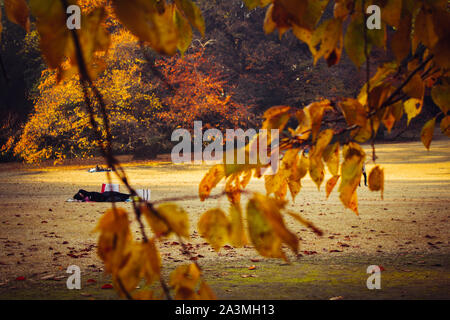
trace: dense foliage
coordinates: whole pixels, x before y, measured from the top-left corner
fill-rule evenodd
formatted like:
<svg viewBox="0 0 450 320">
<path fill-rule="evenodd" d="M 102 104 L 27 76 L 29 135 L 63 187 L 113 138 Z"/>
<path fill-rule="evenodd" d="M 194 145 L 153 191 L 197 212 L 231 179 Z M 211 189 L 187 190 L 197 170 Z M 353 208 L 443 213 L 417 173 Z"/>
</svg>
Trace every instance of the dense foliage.
<svg viewBox="0 0 450 320">
<path fill-rule="evenodd" d="M 278 148 L 282 157 L 279 170 L 273 174 L 265 174 L 270 165 L 261 160 L 262 156 L 269 157 L 274 150 L 263 150 L 266 154 L 259 153 L 256 163 L 236 164 L 225 159 L 224 163 L 213 166 L 199 184 L 199 197 L 204 202 L 221 181 L 225 180 L 224 193 L 230 201 L 229 213 L 218 207 L 203 213 L 198 224 L 198 232 L 218 251 L 227 242 L 238 248 L 250 240 L 256 250 L 264 257 L 289 259 L 282 246 L 286 246 L 296 254 L 298 250 L 298 238 L 283 222 L 287 215 L 321 235 L 319 229 L 296 213 L 287 210 L 288 189 L 293 200 L 300 191 L 302 180 L 308 173 L 319 189 L 325 181 L 325 165 L 332 176 L 326 183 L 326 196 L 338 185 L 339 198 L 344 206 L 359 214 L 357 189 L 367 157 L 360 143 L 372 143 L 372 161 L 375 165 L 369 174 L 369 190 L 379 191 L 382 199 L 384 190 L 384 171 L 376 162 L 375 137 L 382 123 L 390 131 L 406 115 L 409 122 L 421 113 L 426 95 L 430 95 L 441 111 L 427 121 L 421 132 L 422 143 L 429 149 L 437 122 L 445 135 L 450 136 L 449 93 L 449 51 L 450 21 L 446 0 L 376 0 L 372 1 L 356 0 L 244 0 L 249 9 L 260 7 L 266 10 L 263 29 L 267 34 L 277 30 L 280 37 L 291 30 L 296 37 L 307 45 L 315 64 L 323 58 L 330 67 L 339 63 L 344 49 L 355 65 L 366 69 L 366 82 L 357 95 L 340 97 L 334 100 L 318 99 L 304 107 L 283 105 L 271 107 L 263 115 L 262 131 L 240 150 L 248 159 L 261 139 L 273 140 L 270 129 L 279 129 L 281 142 Z M 115 110 L 115 103 L 131 92 L 123 78 L 114 79 L 108 75 L 123 70 L 119 67 L 108 71 L 109 47 L 114 54 L 114 41 L 102 21 L 113 13 L 123 26 L 144 44 L 161 54 L 174 55 L 178 51 L 188 57 L 185 62 L 176 58 L 161 60 L 163 73 L 158 76 L 173 92 L 162 97 L 171 106 L 160 114 L 169 122 L 177 122 L 171 113 L 180 112 L 184 104 L 193 109 L 187 119 L 195 119 L 196 115 L 219 117 L 222 113 L 213 106 L 217 104 L 239 111 L 239 104 L 231 102 L 221 79 L 213 74 L 209 79 L 217 84 L 211 88 L 208 81 L 202 94 L 190 94 L 189 83 L 202 86 L 201 81 L 208 78 L 200 73 L 196 61 L 190 62 L 188 54 L 203 54 L 203 50 L 189 53 L 188 49 L 193 37 L 193 29 L 205 35 L 205 22 L 198 6 L 189 0 L 160 1 L 156 0 L 112 0 L 113 12 L 101 6 L 83 15 L 84 28 L 72 32 L 65 28 L 65 8 L 76 1 L 30 0 L 31 13 L 36 17 L 42 55 L 56 75 L 44 75 L 42 90 L 48 90 L 48 97 L 61 98 L 54 81 L 75 81 L 71 76 L 78 72 L 82 93 L 73 93 L 75 100 L 67 100 L 67 104 L 84 102 L 94 135 L 108 163 L 133 195 L 135 217 L 141 228 L 142 242 L 132 238 L 127 211 L 113 207 L 101 217 L 96 230 L 100 233 L 98 243 L 98 253 L 105 265 L 105 271 L 111 274 L 118 293 L 127 298 L 171 298 L 173 293 L 176 299 L 214 299 L 214 294 L 204 280 L 200 266 L 196 263 L 181 266 L 172 272 L 167 285 L 161 273 L 162 263 L 156 243 L 167 236 L 176 235 L 181 243 L 190 236 L 188 214 L 180 205 L 172 203 L 153 204 L 139 198 L 112 152 L 111 144 L 114 134 L 114 123 L 130 119 L 126 103 L 120 106 L 126 110 Z M 8 18 L 28 30 L 29 26 L 27 6 L 24 0 L 4 0 Z M 388 45 L 387 28 L 393 28 L 390 44 L 395 56 L 371 74 L 370 52 L 374 46 L 384 48 Z M 366 6 L 376 3 L 381 9 L 381 29 L 366 29 Z M 244 191 L 251 179 L 265 177 L 266 195 Z M 149 285 L 160 281 L 160 293 L 147 286 L 142 290 L 134 290 L 142 279 Z M 137 94 L 144 102 L 153 101 L 151 111 L 161 105 L 139 89 Z M 82 114 L 74 115 L 78 120 L 80 129 L 89 127 Z M 243 191 L 250 195 L 245 207 L 240 203 Z M 324 16 L 325 8 L 333 4 L 333 16 Z M 227 124 L 241 124 L 233 115 Z M 212 104 L 207 104 L 213 91 L 217 93 Z M 151 228 L 152 236 L 148 237 L 144 222 Z M 181 75 L 185 66 L 189 76 L 187 80 Z M 243 112 L 237 112 L 246 122 L 249 117 Z M 49 110 L 60 112 L 56 105 Z M 42 114 L 42 120 L 52 115 Z M 140 69 L 132 69 L 131 76 Z"/>
</svg>

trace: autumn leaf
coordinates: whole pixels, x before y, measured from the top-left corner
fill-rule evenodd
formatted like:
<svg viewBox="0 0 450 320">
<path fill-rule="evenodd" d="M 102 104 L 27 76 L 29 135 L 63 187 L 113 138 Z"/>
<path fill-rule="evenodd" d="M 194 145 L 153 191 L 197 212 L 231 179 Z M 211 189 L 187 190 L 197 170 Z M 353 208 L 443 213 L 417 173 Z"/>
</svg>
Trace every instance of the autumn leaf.
<svg viewBox="0 0 450 320">
<path fill-rule="evenodd" d="M 286 228 L 279 210 L 284 206 L 283 202 L 256 193 L 252 199 L 247 203 L 247 218 L 250 238 L 257 251 L 262 255 L 267 257 L 288 259 L 281 248 L 282 243 L 286 243 L 295 253 L 298 249 L 298 240 L 296 236 Z"/>
<path fill-rule="evenodd" d="M 426 122 L 421 131 L 421 139 L 423 143 L 427 150 L 429 150 L 431 142 L 433 137 L 436 120 L 436 118 L 435 117 L 430 120 Z"/>
<path fill-rule="evenodd" d="M 310 110 L 306 108 L 300 110 L 296 112 L 296 117 L 298 121 L 298 125 L 294 133 L 299 139 L 306 140 L 308 139 L 311 133 L 312 125 L 311 117 L 309 111 Z"/>
<path fill-rule="evenodd" d="M 262 125 L 262 129 L 266 129 L 269 131 L 272 129 L 277 129 L 282 131 L 287 123 L 290 117 L 289 112 L 292 109 L 288 106 L 276 106 L 272 107 L 265 111 L 263 117 L 265 120 Z"/>
<path fill-rule="evenodd" d="M 114 208 L 106 211 L 100 219 L 94 231 L 100 232 L 98 243 L 97 253 L 104 263 L 106 272 L 113 273 L 117 272 L 129 258 L 129 246 L 131 242 L 131 237 L 127 212 L 123 209 L 119 208 Z"/>
<path fill-rule="evenodd" d="M 201 201 L 203 201 L 207 198 L 208 198 L 213 188 L 224 178 L 225 174 L 224 169 L 225 171 L 224 165 L 222 164 L 217 164 L 210 168 L 210 169 L 206 174 L 201 181 L 199 185 L 199 196 Z"/>
<path fill-rule="evenodd" d="M 313 147 L 311 152 L 310 159 L 309 172 L 312 179 L 320 190 L 321 183 L 323 182 L 325 176 L 324 165 L 322 160 L 322 156 L 326 148 L 331 141 L 333 136 L 333 129 L 327 129 L 319 133 L 316 144 Z"/>
<path fill-rule="evenodd" d="M 320 129 L 322 123 L 322 119 L 325 111 L 330 110 L 332 109 L 330 105 L 330 101 L 328 100 L 323 100 L 323 101 L 311 103 L 311 104 L 304 108 L 305 112 L 308 112 L 310 116 L 311 121 L 311 125 L 312 139 L 314 143 L 315 141 L 318 133 Z"/>
<path fill-rule="evenodd" d="M 150 45 L 157 53 L 172 55 L 176 53 L 178 41 L 178 30 L 175 24 L 173 17 L 175 5 L 162 2 L 145 1 L 141 0 L 112 0 L 114 7 L 117 16 L 123 25 L 142 41 Z"/>
<path fill-rule="evenodd" d="M 320 48 L 314 53 L 314 65 L 323 56 L 327 62 L 328 66 L 331 66 L 338 63 L 342 54 L 343 44 L 342 24 L 342 20 L 334 18 L 325 21 L 316 29 L 312 36 L 311 42 L 311 46 L 315 48 L 318 47 Z"/>
<path fill-rule="evenodd" d="M 131 256 L 126 262 L 124 266 L 115 274 L 116 280 L 120 279 L 121 283 L 127 292 L 133 292 L 143 277 L 146 281 L 146 284 L 149 285 L 160 278 L 161 261 L 160 256 L 153 240 L 150 240 L 145 243 L 132 243 L 130 251 Z"/>
<path fill-rule="evenodd" d="M 69 31 L 66 26 L 66 15 L 61 2 L 57 0 L 30 0 L 30 6 L 31 10 L 36 19 L 36 26 L 40 36 L 40 43 L 42 55 L 43 55 L 51 69 L 55 69 L 60 68 L 60 66 L 66 56 L 70 56 L 73 50 L 73 46 L 71 42 Z M 74 4 L 74 1 L 68 1 L 70 5 Z"/>
<path fill-rule="evenodd" d="M 196 4 L 189 0 L 175 0 L 175 3 L 178 9 L 183 12 L 186 17 L 193 27 L 195 27 L 200 33 L 203 38 L 205 34 L 205 23 L 204 19 L 200 10 L 197 6 Z"/>
<path fill-rule="evenodd" d="M 198 293 L 199 300 L 217 300 L 217 298 L 213 291 L 208 284 L 204 281 L 202 281 L 199 288 Z"/>
<path fill-rule="evenodd" d="M 234 247 L 241 247 L 247 244 L 247 239 L 244 228 L 244 224 L 240 205 L 231 204 L 230 208 L 230 212 L 229 216 L 230 224 L 229 234 L 230 242 Z"/>
<path fill-rule="evenodd" d="M 422 109 L 423 103 L 423 99 L 422 99 L 411 98 L 404 102 L 404 110 L 407 115 L 407 125 L 409 125 L 412 119 L 419 115 Z"/>
<path fill-rule="evenodd" d="M 274 0 L 243 0 L 243 1 L 250 10 L 251 10 L 257 7 L 264 7 L 266 6 Z"/>
<path fill-rule="evenodd" d="M 28 6 L 25 0 L 4 0 L 5 13 L 9 20 L 19 25 L 27 31 L 25 32 L 29 32 L 30 28 L 29 11 Z"/>
<path fill-rule="evenodd" d="M 187 265 L 182 265 L 178 267 L 171 273 L 170 278 L 169 285 L 175 289 L 175 299 L 180 300 L 194 300 L 199 299 L 199 295 L 194 291 L 197 285 L 201 278 L 201 272 L 198 266 L 194 263 Z"/>
<path fill-rule="evenodd" d="M 361 127 L 364 127 L 367 121 L 367 113 L 363 105 L 358 100 L 350 98 L 344 98 L 338 104 L 342 111 L 346 120 L 347 124 L 350 126 L 357 125 Z"/>
<path fill-rule="evenodd" d="M 154 209 L 150 210 L 147 204 L 140 205 L 141 211 L 144 216 L 151 227 L 154 233 L 159 236 L 167 236 L 174 233 L 180 236 L 188 238 L 189 236 L 189 221 L 188 216 L 186 211 L 177 205 L 170 203 L 160 205 Z"/>
<path fill-rule="evenodd" d="M 140 290 L 138 291 L 132 295 L 132 296 L 134 300 L 155 300 L 156 298 L 152 290 Z"/>
<path fill-rule="evenodd" d="M 178 31 L 179 36 L 178 40 L 177 47 L 183 57 L 184 54 L 191 44 L 193 36 L 192 29 L 189 23 L 182 15 L 177 8 L 175 11 L 174 9 L 174 19 L 176 27 Z"/>
<path fill-rule="evenodd" d="M 327 165 L 328 168 L 330 172 L 333 176 L 335 176 L 339 174 L 339 166 L 340 162 L 339 157 L 339 142 L 335 142 L 335 143 L 326 147 L 322 155 L 323 159 Z"/>
<path fill-rule="evenodd" d="M 198 228 L 200 235 L 206 239 L 211 245 L 215 251 L 219 251 L 222 246 L 229 242 L 229 235 L 231 226 L 229 221 L 227 217 L 223 211 L 219 209 L 212 209 L 205 212 L 200 218 L 198 224 Z"/>
<path fill-rule="evenodd" d="M 392 62 L 385 63 L 378 68 L 374 76 L 369 81 L 370 88 L 375 88 L 382 84 L 387 79 L 391 76 L 396 72 L 398 67 L 398 63 L 394 61 L 390 61 Z M 367 105 L 367 82 L 361 89 L 357 99 L 361 105 Z"/>
<path fill-rule="evenodd" d="M 292 166 L 290 170 L 290 174 L 288 178 L 288 185 L 293 201 L 295 201 L 296 195 L 300 192 L 301 188 L 301 180 L 307 173 L 309 169 L 309 158 L 305 157 L 304 155 L 300 156 L 298 154 L 298 149 L 295 149 L 297 154 L 295 158 L 296 163 L 292 164 Z"/>
<path fill-rule="evenodd" d="M 362 167 L 365 160 L 365 153 L 361 147 L 355 143 L 351 142 L 343 147 L 343 152 L 344 162 L 342 163 L 341 170 L 341 182 L 338 190 L 340 193 L 340 200 L 344 205 L 352 210 L 357 214 L 358 214 L 356 190 L 360 182 L 362 171 Z"/>
<path fill-rule="evenodd" d="M 368 179 L 369 189 L 372 191 L 381 191 L 381 198 L 383 201 L 384 183 L 384 170 L 379 167 L 380 166 L 375 166 L 371 171 L 369 174 Z"/>
<path fill-rule="evenodd" d="M 335 175 L 328 180 L 326 184 L 326 197 L 328 198 L 338 181 L 340 177 L 340 175 Z"/>
</svg>

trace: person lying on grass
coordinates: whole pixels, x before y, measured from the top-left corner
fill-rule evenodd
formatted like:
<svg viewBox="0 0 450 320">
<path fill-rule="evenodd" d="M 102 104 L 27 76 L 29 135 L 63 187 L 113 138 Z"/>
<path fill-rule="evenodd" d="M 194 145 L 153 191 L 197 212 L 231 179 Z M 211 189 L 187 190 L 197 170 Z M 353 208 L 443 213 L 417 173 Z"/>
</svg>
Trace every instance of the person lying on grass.
<svg viewBox="0 0 450 320">
<path fill-rule="evenodd" d="M 82 189 L 81 189 L 74 195 L 73 199 L 85 202 L 124 202 L 128 200 L 130 198 L 130 194 L 126 194 L 113 191 L 107 191 L 102 193 L 96 192 L 89 192 Z"/>
</svg>

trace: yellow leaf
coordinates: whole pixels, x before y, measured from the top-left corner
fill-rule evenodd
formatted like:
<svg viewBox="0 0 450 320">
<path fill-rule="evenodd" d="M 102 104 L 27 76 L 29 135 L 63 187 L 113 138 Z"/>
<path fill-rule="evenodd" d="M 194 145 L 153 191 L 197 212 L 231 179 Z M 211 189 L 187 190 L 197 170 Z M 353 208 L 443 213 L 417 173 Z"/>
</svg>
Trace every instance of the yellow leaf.
<svg viewBox="0 0 450 320">
<path fill-rule="evenodd" d="M 4 0 L 4 5 L 6 14 L 9 20 L 21 26 L 28 32 L 30 28 L 29 11 L 27 4 L 25 0 Z"/>
<path fill-rule="evenodd" d="M 339 171 L 339 166 L 340 162 L 339 157 L 339 142 L 335 142 L 334 144 L 330 145 L 328 145 L 322 155 L 323 159 L 326 163 L 329 170 L 332 175 L 334 176 L 338 175 Z"/>
<path fill-rule="evenodd" d="M 287 258 L 281 248 L 282 243 L 286 243 L 295 253 L 298 249 L 298 238 L 286 228 L 281 215 L 279 211 L 285 204 L 275 199 L 266 197 L 260 194 L 256 193 L 252 199 L 248 202 L 247 209 L 247 218 L 250 238 L 257 251 L 262 255 L 267 257 L 288 259 Z"/>
<path fill-rule="evenodd" d="M 311 133 L 312 125 L 311 117 L 309 113 L 309 109 L 304 108 L 296 112 L 296 116 L 298 121 L 298 126 L 295 131 L 295 135 L 298 136 L 299 139 L 306 140 L 308 139 Z"/>
<path fill-rule="evenodd" d="M 332 139 L 333 135 L 333 129 L 327 129 L 319 133 L 315 146 L 312 149 L 310 157 L 310 163 L 309 172 L 312 179 L 316 184 L 319 190 L 322 182 L 323 182 L 325 174 L 324 169 L 324 165 L 322 160 L 322 156 L 325 149 L 328 145 Z"/>
<path fill-rule="evenodd" d="M 231 244 L 235 247 L 241 247 L 247 244 L 247 239 L 244 228 L 244 224 L 240 205 L 231 204 L 230 209 L 230 234 L 229 236 Z"/>
<path fill-rule="evenodd" d="M 64 58 L 70 55 L 73 50 L 73 45 L 70 36 L 69 31 L 66 26 L 66 16 L 65 11 L 62 6 L 61 1 L 55 0 L 30 0 L 30 7 L 33 15 L 36 19 L 36 26 L 40 36 L 40 41 L 41 51 L 50 68 L 54 69 L 59 68 Z M 68 1 L 70 5 L 74 3 L 74 1 Z"/>
<path fill-rule="evenodd" d="M 398 65 L 396 62 L 391 62 L 381 65 L 383 66 L 378 67 L 377 71 L 374 76 L 370 79 L 369 84 L 370 84 L 370 88 L 374 88 L 378 86 L 383 83 L 384 80 L 389 76 L 393 74 L 397 71 Z M 358 100 L 361 105 L 366 105 L 367 103 L 367 84 L 365 84 L 362 88 L 358 96 Z"/>
<path fill-rule="evenodd" d="M 241 186 L 240 179 L 239 177 L 241 172 L 237 172 L 239 173 L 235 173 L 228 177 L 227 181 L 226 179 L 225 191 L 229 200 L 234 204 L 239 204 L 240 202 Z"/>
<path fill-rule="evenodd" d="M 311 157 L 309 163 L 310 163 L 309 167 L 309 171 L 311 179 L 312 179 L 317 186 L 318 190 L 320 190 L 320 186 L 322 183 L 324 179 L 325 175 L 324 169 L 324 165 L 322 160 L 321 157 Z"/>
<path fill-rule="evenodd" d="M 272 3 L 267 10 L 266 13 L 263 25 L 263 29 L 266 34 L 269 34 L 273 32 L 277 28 L 277 24 L 275 22 L 272 18 L 272 17 L 274 6 Z"/>
<path fill-rule="evenodd" d="M 262 8 L 266 6 L 273 1 L 271 0 L 244 0 L 244 2 L 248 8 L 249 9 L 251 10 L 257 7 L 261 7 Z"/>
<path fill-rule="evenodd" d="M 208 198 L 213 188 L 224 178 L 225 174 L 224 169 L 225 171 L 224 165 L 222 164 L 217 164 L 210 168 L 210 169 L 206 174 L 201 181 L 199 185 L 199 196 L 201 201 L 203 201 L 207 198 Z"/>
<path fill-rule="evenodd" d="M 182 265 L 178 267 L 171 273 L 170 278 L 169 285 L 175 288 L 177 292 L 180 288 L 184 288 L 194 290 L 198 283 L 200 279 L 201 272 L 197 265 L 194 263 L 187 265 Z"/>
<path fill-rule="evenodd" d="M 278 129 L 282 131 L 290 117 L 289 112 L 291 108 L 288 106 L 276 106 L 270 108 L 266 110 L 263 116 L 265 120 L 262 125 L 262 129 L 266 129 L 269 131 L 272 129 Z M 270 134 L 270 132 L 267 133 Z"/>
<path fill-rule="evenodd" d="M 30 6 L 31 10 L 36 19 L 36 25 L 40 38 L 40 45 L 42 54 L 51 69 L 57 69 L 58 73 L 58 81 L 73 74 L 77 71 L 77 65 L 78 61 L 71 30 L 67 29 L 66 22 L 67 17 L 60 0 L 30 0 Z M 82 14 L 81 21 L 81 30 L 77 30 L 78 39 L 82 50 L 82 54 L 90 77 L 93 79 L 104 69 L 105 64 L 101 57 L 95 53 L 100 52 L 104 52 L 108 49 L 110 42 L 109 32 L 104 28 L 103 23 L 106 17 L 106 13 L 104 8 L 97 8 L 86 16 Z M 76 4 L 76 1 L 68 0 L 68 5 Z"/>
<path fill-rule="evenodd" d="M 205 212 L 200 218 L 198 224 L 198 228 L 200 235 L 206 239 L 211 245 L 215 251 L 219 251 L 222 246 L 229 242 L 229 235 L 231 227 L 230 223 L 228 219 L 223 211 L 219 209 L 212 209 Z"/>
<path fill-rule="evenodd" d="M 311 103 L 311 104 L 304 108 L 305 112 L 308 112 L 310 116 L 311 120 L 311 125 L 312 139 L 314 143 L 321 126 L 322 122 L 323 115 L 326 110 L 331 110 L 330 101 L 328 100 L 323 100 L 323 101 Z"/>
<path fill-rule="evenodd" d="M 200 285 L 200 288 L 198 292 L 199 300 L 217 300 L 217 297 L 209 286 L 205 281 L 202 281 Z"/>
<path fill-rule="evenodd" d="M 450 137 L 450 116 L 445 116 L 441 121 L 440 126 L 442 133 L 443 133 L 448 137 Z"/>
<path fill-rule="evenodd" d="M 109 273 L 114 273 L 122 267 L 129 257 L 129 245 L 131 241 L 131 237 L 127 212 L 123 209 L 119 208 L 114 208 L 106 211 L 104 215 L 100 219 L 94 231 L 100 232 L 98 243 L 97 252 L 99 256 L 105 264 L 105 271 Z"/>
<path fill-rule="evenodd" d="M 328 198 L 338 181 L 340 177 L 340 175 L 335 175 L 328 180 L 326 184 L 326 197 Z"/>
<path fill-rule="evenodd" d="M 331 66 L 338 63 L 340 59 L 342 51 L 343 45 L 342 20 L 334 18 L 328 20 L 324 22 L 317 28 L 313 34 L 311 41 L 311 46 L 316 47 L 320 45 L 320 47 L 318 51 L 314 53 L 314 65 L 323 56 L 327 62 L 328 66 Z"/>
<path fill-rule="evenodd" d="M 407 121 L 407 125 L 409 125 L 411 120 L 417 116 L 421 112 L 423 104 L 423 99 L 421 99 L 411 98 L 404 102 L 404 109 L 408 119 Z"/>
<path fill-rule="evenodd" d="M 154 232 L 158 236 L 168 236 L 173 232 L 178 235 L 184 237 L 189 238 L 189 222 L 187 212 L 177 205 L 175 204 L 168 203 L 159 205 L 156 209 L 150 210 L 146 204 L 141 205 L 141 211 Z"/>
<path fill-rule="evenodd" d="M 185 52 L 189 47 L 192 41 L 193 36 L 192 29 L 188 21 L 184 18 L 180 12 L 176 9 L 174 12 L 174 18 L 175 24 L 177 28 L 179 36 L 177 47 L 181 54 L 183 56 Z"/>
<path fill-rule="evenodd" d="M 169 4 L 161 5 L 162 2 L 158 3 L 153 1 L 137 0 L 112 0 L 117 16 L 124 26 L 142 41 L 149 44 L 157 53 L 173 55 L 177 51 L 178 37 L 178 31 L 173 18 L 173 12 L 175 8 L 174 4 Z"/>
<path fill-rule="evenodd" d="M 379 167 L 380 166 L 375 166 L 371 171 L 369 174 L 368 179 L 369 189 L 372 191 L 381 191 L 381 199 L 383 199 L 384 185 L 384 170 Z"/>
<path fill-rule="evenodd" d="M 345 98 L 339 102 L 339 107 L 340 107 L 349 126 L 357 125 L 361 127 L 364 127 L 367 121 L 367 113 L 363 105 L 357 100 L 350 98 Z"/>
<path fill-rule="evenodd" d="M 196 4 L 189 0 L 175 0 L 176 5 L 178 9 L 182 11 L 193 27 L 194 26 L 201 34 L 203 38 L 205 34 L 205 22 L 200 9 L 198 8 Z"/>
<path fill-rule="evenodd" d="M 175 291 L 175 300 L 199 300 L 199 297 L 195 290 L 185 287 L 180 287 L 176 290 Z"/>
<path fill-rule="evenodd" d="M 146 279 L 146 284 L 149 285 L 160 278 L 160 268 L 161 264 L 160 257 L 153 240 L 151 240 L 146 243 L 132 243 L 130 251 L 131 255 L 124 266 L 118 271 L 117 276 L 120 280 L 124 288 L 128 292 L 134 291 L 137 286 L 143 277 Z"/>
<path fill-rule="evenodd" d="M 134 300 L 155 300 L 155 298 L 152 290 L 140 290 L 133 294 L 133 296 L 132 296 Z"/>
<path fill-rule="evenodd" d="M 299 157 L 297 152 L 296 161 L 295 159 L 296 163 L 292 167 L 290 175 L 288 178 L 288 185 L 293 201 L 295 201 L 295 199 L 296 195 L 300 192 L 301 188 L 301 180 L 307 173 L 309 169 L 309 159 L 307 158 L 303 155 Z"/>
<path fill-rule="evenodd" d="M 362 171 L 362 167 L 364 163 L 365 159 L 365 153 L 361 147 L 355 143 L 351 142 L 343 147 L 343 153 L 344 161 L 341 167 L 341 182 L 338 190 L 340 193 L 340 200 L 344 205 L 352 210 L 358 215 L 356 190 L 359 184 L 361 177 Z"/>
<path fill-rule="evenodd" d="M 421 139 L 423 143 L 427 150 L 429 150 L 431 142 L 433 137 L 436 120 L 436 118 L 432 118 L 431 120 L 427 121 L 421 131 Z"/>
</svg>

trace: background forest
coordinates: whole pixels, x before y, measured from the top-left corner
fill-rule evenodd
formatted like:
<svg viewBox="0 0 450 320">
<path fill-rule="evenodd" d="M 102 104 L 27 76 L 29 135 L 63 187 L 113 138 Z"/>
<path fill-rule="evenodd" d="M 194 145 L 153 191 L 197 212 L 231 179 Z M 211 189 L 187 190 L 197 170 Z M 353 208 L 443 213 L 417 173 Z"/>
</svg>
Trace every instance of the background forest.
<svg viewBox="0 0 450 320">
<path fill-rule="evenodd" d="M 341 62 L 329 68 L 323 60 L 315 66 L 307 45 L 299 41 L 289 32 L 280 37 L 275 33 L 266 36 L 262 28 L 265 12 L 261 7 L 249 11 L 240 0 L 197 0 L 206 21 L 206 33 L 204 39 L 197 33 L 185 54 L 167 58 L 154 54 L 150 49 L 142 50 L 138 48 L 138 40 L 113 19 L 108 20 L 108 28 L 112 35 L 106 69 L 96 81 L 106 100 L 110 102 L 110 115 L 115 149 L 119 153 L 148 158 L 171 150 L 170 134 L 177 127 L 192 128 L 194 120 L 202 120 L 206 128 L 253 127 L 264 111 L 273 105 L 305 106 L 321 97 L 354 96 L 364 83 L 364 72 L 353 65 L 344 52 Z M 26 35 L 24 29 L 5 20 L 0 54 L 4 76 L 0 80 L 0 128 L 1 161 L 23 160 L 27 162 L 37 162 L 48 159 L 63 160 L 69 158 L 83 158 L 97 155 L 98 149 L 93 141 L 88 118 L 83 107 L 83 94 L 77 88 L 76 75 L 56 86 L 56 72 L 48 70 L 40 55 L 37 32 L 32 20 L 30 33 Z M 371 53 L 374 66 L 387 60 L 391 54 L 389 47 L 387 53 L 376 49 Z M 406 118 L 403 123 L 386 138 L 380 129 L 378 139 L 396 139 L 406 128 Z M 410 127 L 417 128 L 429 117 L 416 117 Z M 105 0 L 84 1 L 86 11 Z M 333 7 L 329 5 L 323 18 L 332 17 Z M 439 112 L 437 108 L 426 108 L 425 112 Z M 424 103 L 433 104 L 427 97 Z"/>
</svg>

